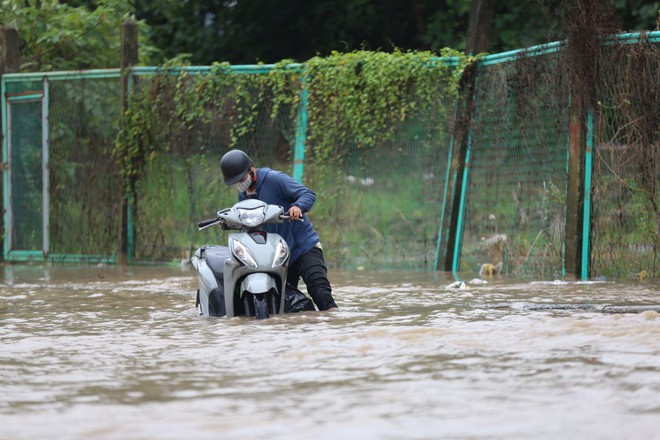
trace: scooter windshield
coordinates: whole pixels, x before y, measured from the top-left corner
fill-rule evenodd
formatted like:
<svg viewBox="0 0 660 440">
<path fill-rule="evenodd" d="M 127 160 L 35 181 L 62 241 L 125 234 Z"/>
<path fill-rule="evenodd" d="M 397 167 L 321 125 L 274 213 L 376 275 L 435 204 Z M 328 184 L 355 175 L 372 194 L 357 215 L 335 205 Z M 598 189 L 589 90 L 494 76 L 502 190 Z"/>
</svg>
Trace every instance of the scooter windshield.
<svg viewBox="0 0 660 440">
<path fill-rule="evenodd" d="M 242 225 L 249 228 L 255 227 L 260 225 L 264 222 L 265 216 L 265 210 L 263 206 L 253 209 L 238 209 L 239 219 Z"/>
</svg>

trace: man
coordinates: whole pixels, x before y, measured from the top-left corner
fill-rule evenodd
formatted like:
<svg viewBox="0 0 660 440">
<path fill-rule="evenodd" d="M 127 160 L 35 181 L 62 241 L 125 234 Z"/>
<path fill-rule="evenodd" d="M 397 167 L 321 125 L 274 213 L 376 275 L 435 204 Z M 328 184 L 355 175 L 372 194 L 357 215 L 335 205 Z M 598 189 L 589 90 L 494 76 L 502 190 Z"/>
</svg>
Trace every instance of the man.
<svg viewBox="0 0 660 440">
<path fill-rule="evenodd" d="M 319 310 L 338 308 L 333 297 L 319 237 L 310 221 L 303 214 L 310 211 L 316 199 L 315 193 L 286 174 L 266 167 L 255 168 L 249 156 L 241 150 L 231 150 L 221 157 L 221 168 L 225 184 L 234 186 L 239 194 L 239 199 L 256 198 L 270 204 L 282 206 L 292 220 L 300 218 L 304 221 L 292 221 L 266 226 L 267 231 L 281 235 L 289 246 L 291 253 L 287 278 L 289 284 L 297 288 L 300 276 L 307 286 L 307 290 Z"/>
</svg>

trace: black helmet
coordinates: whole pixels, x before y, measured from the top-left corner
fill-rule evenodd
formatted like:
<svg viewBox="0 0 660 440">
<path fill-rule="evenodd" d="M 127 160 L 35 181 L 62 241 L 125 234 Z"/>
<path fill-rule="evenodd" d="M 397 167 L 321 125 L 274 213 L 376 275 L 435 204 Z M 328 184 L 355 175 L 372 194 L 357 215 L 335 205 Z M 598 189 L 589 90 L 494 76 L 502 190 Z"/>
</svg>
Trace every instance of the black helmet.
<svg viewBox="0 0 660 440">
<path fill-rule="evenodd" d="M 225 184 L 231 185 L 241 180 L 246 173 L 250 168 L 252 161 L 246 153 L 240 150 L 232 150 L 223 155 L 220 165 Z"/>
</svg>

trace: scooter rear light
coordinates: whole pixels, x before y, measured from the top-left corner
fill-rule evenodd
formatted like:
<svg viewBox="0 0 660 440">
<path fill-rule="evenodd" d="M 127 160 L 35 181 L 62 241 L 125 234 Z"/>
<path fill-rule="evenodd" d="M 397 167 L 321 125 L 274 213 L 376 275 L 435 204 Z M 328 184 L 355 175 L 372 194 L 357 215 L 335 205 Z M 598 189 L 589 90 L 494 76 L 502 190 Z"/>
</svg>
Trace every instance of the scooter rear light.
<svg viewBox="0 0 660 440">
<path fill-rule="evenodd" d="M 245 265 L 255 268 L 259 268 L 254 258 L 249 251 L 239 240 L 233 239 L 231 249 L 234 256 L 241 262 Z"/>
<path fill-rule="evenodd" d="M 275 250 L 275 255 L 272 266 L 274 268 L 279 267 L 286 263 L 287 259 L 288 259 L 289 253 L 288 247 L 283 239 L 280 239 L 277 244 Z"/>
</svg>

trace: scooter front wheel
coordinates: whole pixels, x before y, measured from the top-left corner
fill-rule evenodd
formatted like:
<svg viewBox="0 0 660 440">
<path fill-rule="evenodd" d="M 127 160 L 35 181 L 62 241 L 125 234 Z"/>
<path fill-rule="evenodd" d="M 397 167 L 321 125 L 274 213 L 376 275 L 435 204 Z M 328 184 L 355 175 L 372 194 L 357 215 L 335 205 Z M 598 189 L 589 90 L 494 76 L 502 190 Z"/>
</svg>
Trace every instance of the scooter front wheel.
<svg viewBox="0 0 660 440">
<path fill-rule="evenodd" d="M 254 295 L 254 307 L 255 315 L 256 319 L 265 319 L 269 317 L 268 296 L 267 294 L 261 294 L 259 295 Z"/>
</svg>

